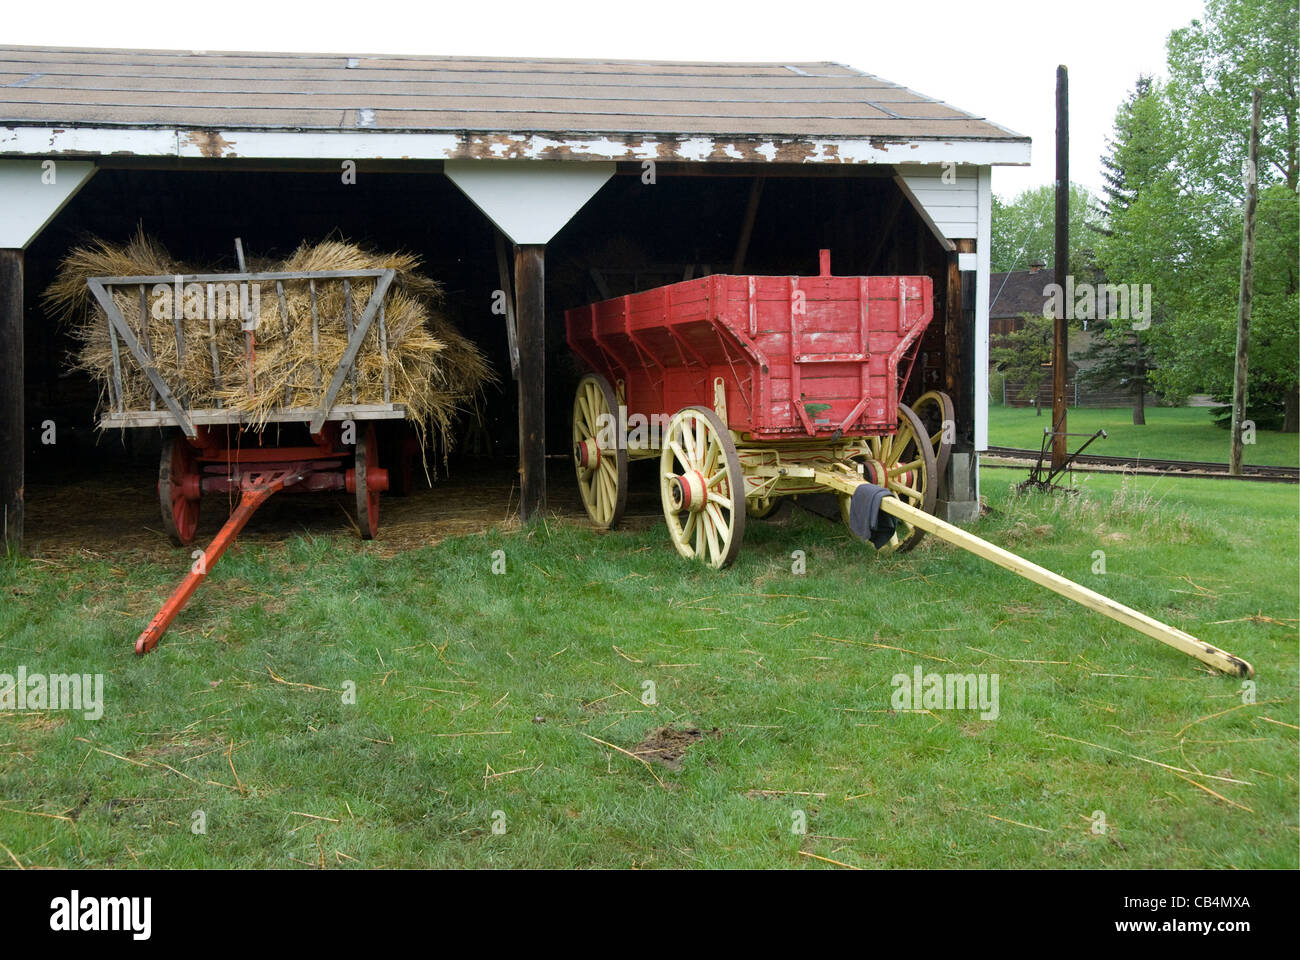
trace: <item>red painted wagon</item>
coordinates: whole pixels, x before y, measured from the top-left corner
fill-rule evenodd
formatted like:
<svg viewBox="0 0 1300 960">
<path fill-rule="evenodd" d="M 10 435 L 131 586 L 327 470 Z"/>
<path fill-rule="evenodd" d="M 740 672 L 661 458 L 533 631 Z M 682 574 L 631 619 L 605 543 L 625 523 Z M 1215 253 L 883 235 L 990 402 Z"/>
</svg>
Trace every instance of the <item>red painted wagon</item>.
<svg viewBox="0 0 1300 960">
<path fill-rule="evenodd" d="M 841 493 L 846 517 L 851 492 L 818 476 L 816 471 L 848 472 L 883 487 L 928 513 L 933 510 L 938 477 L 950 449 L 952 402 L 939 391 L 923 395 L 911 409 L 898 396 L 934 310 L 932 282 L 928 276 L 835 277 L 830 274 L 829 251 L 822 251 L 819 276 L 707 276 L 567 311 L 567 342 L 593 371 L 579 383 L 573 418 L 574 457 L 583 501 L 593 521 L 610 528 L 618 522 L 626 500 L 627 459 L 660 456 L 664 512 L 678 551 L 720 568 L 732 562 L 740 546 L 746 515 L 760 517 L 774 511 L 782 497 L 831 489 Z M 910 548 L 925 532 L 905 522 L 890 539 L 889 548 Z"/>
<path fill-rule="evenodd" d="M 818 277 L 710 275 L 566 311 L 567 342 L 591 370 L 578 384 L 571 428 L 575 469 L 586 512 L 597 525 L 610 529 L 620 521 L 626 500 L 629 459 L 658 457 L 662 505 L 669 533 L 680 554 L 720 568 L 732 563 L 739 551 L 747 516 L 765 516 L 790 495 L 830 491 L 839 494 L 844 522 L 883 550 L 908 549 L 929 532 L 1226 672 L 1249 677 L 1249 663 L 932 516 L 937 484 L 951 448 L 952 403 L 942 392 L 925 393 L 910 407 L 900 401 L 920 339 L 934 312 L 932 281 L 926 276 L 836 277 L 830 274 L 829 251 L 822 251 Z"/>
</svg>

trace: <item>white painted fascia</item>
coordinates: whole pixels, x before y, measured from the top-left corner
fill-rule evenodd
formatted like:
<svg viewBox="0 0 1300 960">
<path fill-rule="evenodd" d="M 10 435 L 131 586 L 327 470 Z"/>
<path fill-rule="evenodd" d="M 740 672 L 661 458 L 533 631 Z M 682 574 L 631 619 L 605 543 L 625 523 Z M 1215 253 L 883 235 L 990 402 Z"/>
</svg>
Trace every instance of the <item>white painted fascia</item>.
<svg viewBox="0 0 1300 960">
<path fill-rule="evenodd" d="M 668 162 L 771 162 L 792 145 L 804 145 L 800 163 L 1022 165 L 1030 163 L 1030 143 L 1013 141 L 948 139 L 836 138 L 674 136 L 659 134 L 573 134 L 326 130 L 214 129 L 10 125 L 0 127 L 0 155 L 45 156 L 55 154 L 154 156 L 193 158 L 445 160 L 482 157 L 485 152 L 498 159 L 568 159 L 630 161 L 652 159 Z"/>
</svg>

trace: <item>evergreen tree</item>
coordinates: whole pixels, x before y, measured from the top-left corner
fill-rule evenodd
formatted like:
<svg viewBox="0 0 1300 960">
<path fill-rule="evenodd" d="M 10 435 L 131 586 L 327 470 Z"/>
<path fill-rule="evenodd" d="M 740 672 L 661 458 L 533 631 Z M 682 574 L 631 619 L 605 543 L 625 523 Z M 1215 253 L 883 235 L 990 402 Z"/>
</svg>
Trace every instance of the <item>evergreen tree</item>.
<svg viewBox="0 0 1300 960">
<path fill-rule="evenodd" d="M 1053 321 L 1038 314 L 1024 314 L 1022 327 L 1000 337 L 991 350 L 991 357 L 998 371 L 1010 381 L 1022 384 L 1018 399 L 1032 401 L 1039 415 L 1041 411 L 1038 394 L 1045 377 L 1049 374 L 1053 343 Z"/>
<path fill-rule="evenodd" d="M 1151 352 L 1140 331 L 1123 321 L 1114 322 L 1103 320 L 1094 321 L 1092 329 L 1095 334 L 1089 348 L 1075 358 L 1081 364 L 1076 379 L 1079 384 L 1094 389 L 1115 386 L 1128 390 L 1133 402 L 1132 421 L 1134 425 L 1145 425 L 1145 410 L 1146 398 L 1150 391 L 1149 373 L 1154 365 Z"/>
<path fill-rule="evenodd" d="M 1102 157 L 1103 195 L 1099 203 L 1107 224 L 1098 231 L 1104 235 L 1101 258 L 1104 265 L 1123 273 L 1128 265 L 1119 252 L 1125 251 L 1125 238 L 1115 233 L 1129 228 L 1129 213 L 1142 196 L 1143 186 L 1156 180 L 1168 157 L 1159 116 L 1160 109 L 1150 76 L 1141 75 L 1125 103 L 1117 111 L 1112 138 L 1108 139 L 1106 154 Z M 1115 386 L 1128 390 L 1133 402 L 1132 424 L 1145 426 L 1145 402 L 1150 389 L 1149 375 L 1155 363 L 1148 339 L 1129 321 L 1106 319 L 1106 307 L 1101 308 L 1102 318 L 1096 322 L 1092 344 L 1078 359 L 1082 361 L 1077 381 L 1094 389 Z"/>
</svg>

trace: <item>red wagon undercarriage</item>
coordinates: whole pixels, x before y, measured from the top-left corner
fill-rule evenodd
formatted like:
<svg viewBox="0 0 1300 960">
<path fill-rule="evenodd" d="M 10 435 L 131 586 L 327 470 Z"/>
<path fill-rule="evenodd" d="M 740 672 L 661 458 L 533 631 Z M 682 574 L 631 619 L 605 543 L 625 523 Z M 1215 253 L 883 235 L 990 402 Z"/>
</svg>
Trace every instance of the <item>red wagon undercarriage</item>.
<svg viewBox="0 0 1300 960">
<path fill-rule="evenodd" d="M 356 496 L 356 520 L 363 539 L 373 539 L 378 529 L 379 495 L 389 489 L 389 470 L 379 466 L 377 441 L 373 424 L 327 421 L 319 432 L 310 435 L 311 446 L 265 446 L 260 443 L 262 434 L 235 427 L 198 427 L 195 438 L 187 438 L 177 430 L 164 444 L 159 472 L 158 489 L 163 523 L 172 542 L 178 546 L 190 546 L 196 534 L 202 495 L 239 493 L 239 503 L 209 545 L 195 553 L 192 569 L 135 642 L 138 655 L 151 651 L 212 568 L 258 508 L 277 492 L 303 492 L 346 491 Z M 357 434 L 346 443 L 345 432 Z"/>
</svg>

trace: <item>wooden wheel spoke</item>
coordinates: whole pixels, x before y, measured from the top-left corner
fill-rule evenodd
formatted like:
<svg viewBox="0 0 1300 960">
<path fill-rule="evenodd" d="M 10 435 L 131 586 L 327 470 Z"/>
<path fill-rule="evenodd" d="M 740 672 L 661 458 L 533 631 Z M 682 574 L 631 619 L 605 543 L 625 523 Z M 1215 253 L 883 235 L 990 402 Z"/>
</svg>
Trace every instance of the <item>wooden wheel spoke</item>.
<svg viewBox="0 0 1300 960">
<path fill-rule="evenodd" d="M 746 503 L 736 498 L 743 476 L 733 437 L 726 424 L 713 410 L 703 407 L 686 407 L 673 415 L 660 454 L 660 483 L 664 514 L 672 541 L 681 555 L 703 561 L 716 568 L 725 567 L 733 561 L 743 538 Z M 681 493 L 674 487 L 678 483 L 689 485 L 692 502 L 689 517 L 682 518 Z"/>
<path fill-rule="evenodd" d="M 722 526 L 720 515 L 710 504 L 700 515 L 703 519 L 711 562 L 716 562 L 721 550 L 721 546 L 719 542 L 719 530 Z"/>
<path fill-rule="evenodd" d="M 695 442 L 694 431 L 689 424 L 684 423 L 680 431 L 680 439 L 681 447 L 689 454 L 689 458 L 683 457 L 682 461 L 685 467 L 693 465 L 697 456 Z"/>
<path fill-rule="evenodd" d="M 905 484 L 897 482 L 890 482 L 887 487 L 894 492 L 904 494 L 910 499 L 920 501 L 923 499 L 922 493 L 911 487 Z"/>
<path fill-rule="evenodd" d="M 583 504 L 590 518 L 600 527 L 613 528 L 622 516 L 626 494 L 627 453 L 617 433 L 617 423 L 613 424 L 615 432 L 609 436 L 610 421 L 600 422 L 602 417 L 613 415 L 614 394 L 606 381 L 597 374 L 589 374 L 581 380 L 575 393 L 572 426 L 572 434 L 575 450 L 574 465 Z M 589 463 L 596 447 L 600 447 L 600 459 L 594 467 L 584 467 L 575 449 L 583 443 L 588 444 L 587 456 Z"/>
<path fill-rule="evenodd" d="M 720 445 L 715 439 L 708 445 L 707 455 L 704 459 L 701 469 L 701 473 L 708 477 L 716 465 L 719 457 L 722 453 Z"/>
<path fill-rule="evenodd" d="M 669 448 L 678 461 L 682 466 L 682 472 L 685 472 L 690 466 L 690 461 L 686 453 L 676 440 L 669 440 Z"/>
</svg>

